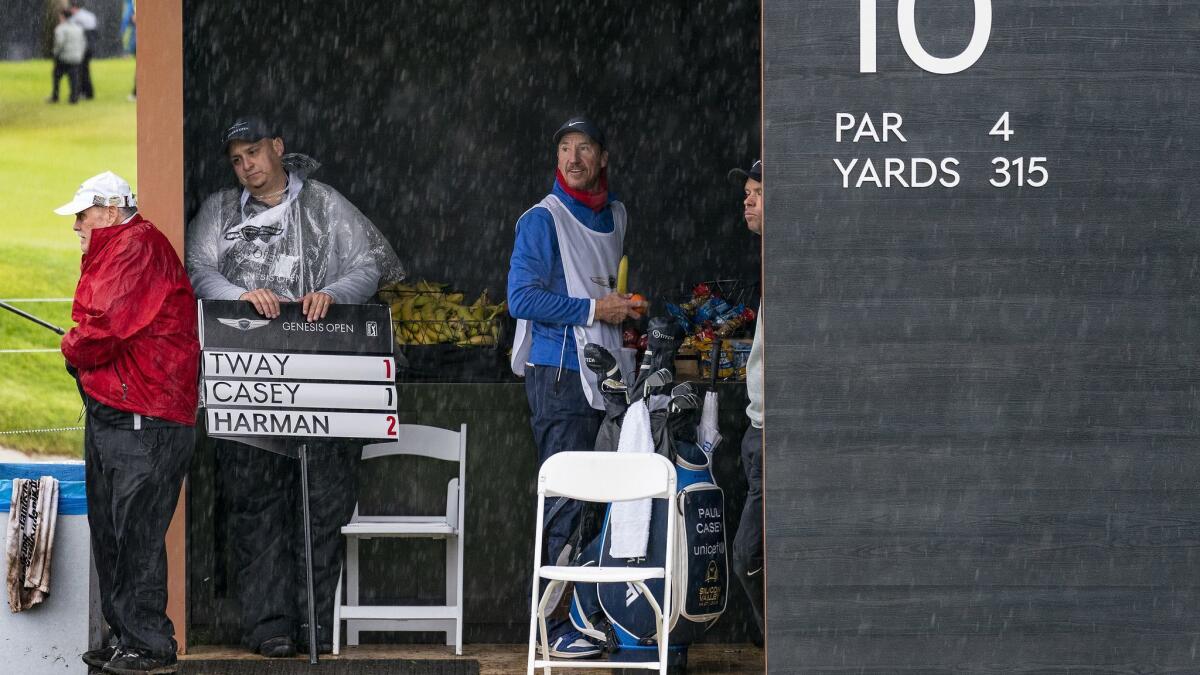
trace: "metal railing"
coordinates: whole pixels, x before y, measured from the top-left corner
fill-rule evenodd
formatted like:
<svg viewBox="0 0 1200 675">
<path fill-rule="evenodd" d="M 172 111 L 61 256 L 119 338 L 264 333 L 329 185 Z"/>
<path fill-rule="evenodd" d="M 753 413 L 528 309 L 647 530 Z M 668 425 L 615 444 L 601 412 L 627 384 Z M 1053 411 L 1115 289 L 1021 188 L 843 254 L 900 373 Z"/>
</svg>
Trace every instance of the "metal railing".
<svg viewBox="0 0 1200 675">
<path fill-rule="evenodd" d="M 10 306 L 10 303 L 71 303 L 73 298 L 5 298 L 0 300 L 0 304 L 7 309 L 57 333 L 61 334 L 61 329 L 32 315 Z M 61 426 L 54 427 L 27 429 L 0 430 L 0 437 L 10 436 L 73 432 L 83 430 L 84 426 Z M 57 348 L 5 348 L 0 350 L 0 355 L 25 354 L 57 353 L 61 350 Z"/>
</svg>

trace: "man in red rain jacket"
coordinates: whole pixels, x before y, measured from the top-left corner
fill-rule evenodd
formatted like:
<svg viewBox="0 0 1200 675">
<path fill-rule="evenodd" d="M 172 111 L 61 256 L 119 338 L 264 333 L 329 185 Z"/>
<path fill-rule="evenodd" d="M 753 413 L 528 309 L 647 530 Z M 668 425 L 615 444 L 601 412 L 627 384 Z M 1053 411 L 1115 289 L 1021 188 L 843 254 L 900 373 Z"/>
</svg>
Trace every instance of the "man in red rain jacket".
<svg viewBox="0 0 1200 675">
<path fill-rule="evenodd" d="M 83 654 L 84 661 L 109 673 L 172 673 L 177 667 L 173 625 L 166 615 L 166 557 L 164 540 L 193 451 L 199 349 L 194 295 L 182 263 L 165 236 L 137 213 L 136 201 L 127 182 L 109 171 L 86 180 L 69 203 L 54 212 L 74 216 L 83 256 L 71 314 L 77 325 L 64 336 L 61 347 L 70 371 L 77 376 L 86 407 L 85 451 L 88 516 L 104 617 L 112 630 L 110 645 Z"/>
</svg>

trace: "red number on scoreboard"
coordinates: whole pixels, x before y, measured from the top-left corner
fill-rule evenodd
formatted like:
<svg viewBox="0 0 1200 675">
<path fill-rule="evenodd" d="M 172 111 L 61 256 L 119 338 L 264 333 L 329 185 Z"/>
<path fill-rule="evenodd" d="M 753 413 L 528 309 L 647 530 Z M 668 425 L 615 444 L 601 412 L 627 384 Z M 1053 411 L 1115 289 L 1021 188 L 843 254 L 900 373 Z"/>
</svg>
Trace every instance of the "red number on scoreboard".
<svg viewBox="0 0 1200 675">
<path fill-rule="evenodd" d="M 388 432 L 387 432 L 389 436 L 396 436 L 396 420 L 395 416 L 387 415 L 388 425 Z"/>
<path fill-rule="evenodd" d="M 392 364 L 390 359 L 384 359 L 386 376 L 388 379 L 392 379 Z"/>
</svg>

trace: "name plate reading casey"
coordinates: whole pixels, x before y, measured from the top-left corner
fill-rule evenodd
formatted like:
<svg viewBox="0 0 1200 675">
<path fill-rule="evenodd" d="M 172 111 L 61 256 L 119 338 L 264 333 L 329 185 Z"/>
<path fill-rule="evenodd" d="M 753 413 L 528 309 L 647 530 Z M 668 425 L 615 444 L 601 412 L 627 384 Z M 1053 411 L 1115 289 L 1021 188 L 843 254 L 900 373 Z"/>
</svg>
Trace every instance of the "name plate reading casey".
<svg viewBox="0 0 1200 675">
<path fill-rule="evenodd" d="M 389 308 L 377 305 L 334 305 L 323 320 L 308 323 L 296 303 L 283 303 L 278 319 L 257 317 L 249 303 L 205 300 L 200 302 L 202 361 L 202 391 L 209 435 L 220 437 L 338 438 L 381 439 L 395 438 L 398 421 L 392 334 Z"/>
<path fill-rule="evenodd" d="M 394 386 L 303 382 L 206 379 L 203 383 L 206 401 L 212 406 L 238 406 L 302 408 L 317 408 L 394 411 L 396 407 L 396 391 Z"/>
</svg>

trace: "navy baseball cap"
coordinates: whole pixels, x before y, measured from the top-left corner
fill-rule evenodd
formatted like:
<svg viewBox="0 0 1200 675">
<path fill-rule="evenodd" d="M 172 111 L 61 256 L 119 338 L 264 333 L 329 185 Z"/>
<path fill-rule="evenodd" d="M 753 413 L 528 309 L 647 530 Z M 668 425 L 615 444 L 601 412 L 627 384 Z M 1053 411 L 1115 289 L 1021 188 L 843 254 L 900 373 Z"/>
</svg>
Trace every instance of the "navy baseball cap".
<svg viewBox="0 0 1200 675">
<path fill-rule="evenodd" d="M 240 117 L 223 133 L 222 142 L 222 150 L 226 151 L 230 143 L 237 140 L 250 142 L 254 142 L 264 138 L 274 138 L 278 136 L 273 127 L 257 116 Z"/>
<path fill-rule="evenodd" d="M 728 180 L 738 187 L 744 186 L 745 181 L 749 178 L 761 183 L 762 181 L 762 164 L 761 160 L 755 160 L 748 170 L 744 170 L 740 168 L 734 168 L 728 174 Z"/>
<path fill-rule="evenodd" d="M 556 146 L 563 136 L 569 133 L 576 132 L 584 133 L 603 148 L 606 148 L 606 140 L 602 131 L 584 116 L 576 116 L 566 121 L 555 133 L 553 137 L 553 142 Z"/>
</svg>

